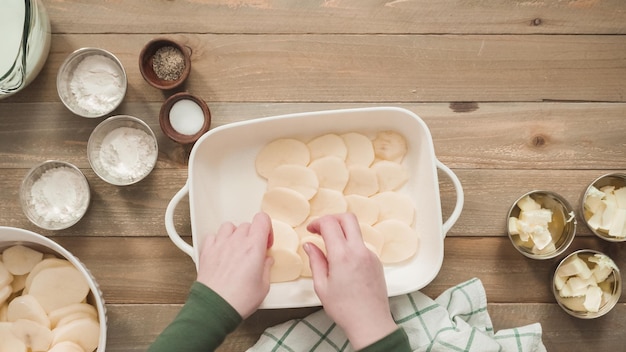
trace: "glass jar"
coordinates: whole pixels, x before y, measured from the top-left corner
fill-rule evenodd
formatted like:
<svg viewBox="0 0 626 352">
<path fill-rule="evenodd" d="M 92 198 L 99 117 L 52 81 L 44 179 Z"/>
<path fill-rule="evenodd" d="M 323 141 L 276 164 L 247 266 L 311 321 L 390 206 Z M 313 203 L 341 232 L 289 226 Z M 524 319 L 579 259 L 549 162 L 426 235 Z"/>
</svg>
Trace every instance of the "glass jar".
<svg viewBox="0 0 626 352">
<path fill-rule="evenodd" d="M 50 21 L 46 10 L 41 0 L 1 0 L 0 6 L 0 99 L 4 98 L 17 92 L 27 86 L 37 75 L 41 70 L 47 58 L 50 49 L 51 33 Z"/>
</svg>

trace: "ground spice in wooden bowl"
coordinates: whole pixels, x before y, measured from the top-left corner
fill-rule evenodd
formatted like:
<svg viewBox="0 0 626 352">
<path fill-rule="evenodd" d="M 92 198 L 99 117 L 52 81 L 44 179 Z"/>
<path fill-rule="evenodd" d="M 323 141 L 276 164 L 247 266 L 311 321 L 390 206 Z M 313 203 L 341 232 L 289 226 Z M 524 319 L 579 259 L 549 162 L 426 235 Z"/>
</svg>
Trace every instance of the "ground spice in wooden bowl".
<svg viewBox="0 0 626 352">
<path fill-rule="evenodd" d="M 185 67 L 184 56 L 180 50 L 172 46 L 165 46 L 158 49 L 153 56 L 153 69 L 155 73 L 160 79 L 168 81 L 174 81 L 179 79 Z"/>
<path fill-rule="evenodd" d="M 145 45 L 140 54 L 139 59 L 139 65 L 142 76 L 149 84 L 159 89 L 170 90 L 178 87 L 186 80 L 190 72 L 191 66 L 191 49 L 180 44 L 174 40 L 162 38 L 158 38 L 152 40 Z"/>
</svg>

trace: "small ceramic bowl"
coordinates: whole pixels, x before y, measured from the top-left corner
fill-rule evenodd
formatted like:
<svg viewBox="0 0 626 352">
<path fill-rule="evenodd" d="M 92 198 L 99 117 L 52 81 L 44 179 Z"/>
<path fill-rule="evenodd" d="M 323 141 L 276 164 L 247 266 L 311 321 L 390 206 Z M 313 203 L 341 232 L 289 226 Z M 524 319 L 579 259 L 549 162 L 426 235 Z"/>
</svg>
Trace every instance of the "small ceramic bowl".
<svg viewBox="0 0 626 352">
<path fill-rule="evenodd" d="M 534 259 L 548 259 L 553 258 L 563 253 L 573 241 L 575 235 L 577 222 L 573 208 L 562 196 L 550 191 L 534 190 L 523 195 L 514 202 L 508 213 L 507 220 L 507 233 L 514 247 L 522 254 L 527 257 Z M 532 220 L 524 221 L 525 225 L 519 222 L 511 223 L 523 219 L 522 210 L 520 206 L 525 207 L 521 204 L 528 201 L 528 198 L 535 202 L 535 207 L 540 206 L 540 208 L 549 210 L 553 213 L 547 227 L 551 238 L 548 244 L 539 249 L 535 243 L 540 241 L 533 241 L 532 236 L 527 240 L 523 234 L 529 231 L 520 231 L 520 228 L 533 221 Z M 515 221 L 510 219 L 515 217 Z"/>
<path fill-rule="evenodd" d="M 618 303 L 622 289 L 620 271 L 612 259 L 600 252 L 588 249 L 584 249 L 572 253 L 562 260 L 557 267 L 553 279 L 552 290 L 557 302 L 565 312 L 575 317 L 583 319 L 594 319 L 606 314 Z M 587 304 L 593 307 L 591 291 L 587 291 L 590 286 L 594 286 L 596 299 L 599 299 L 599 310 L 590 311 L 585 304 L 586 299 L 590 296 Z M 603 264 L 597 263 L 601 257 Z M 567 275 L 575 272 L 580 272 L 573 275 Z M 599 269 L 601 265 L 605 267 Z"/>
<path fill-rule="evenodd" d="M 157 38 L 148 42 L 142 49 L 139 56 L 139 69 L 145 81 L 154 87 L 163 90 L 170 90 L 178 87 L 188 78 L 191 68 L 191 51 L 189 47 L 185 46 L 174 40 L 165 38 Z"/>
<path fill-rule="evenodd" d="M 123 186 L 137 183 L 150 174 L 156 164 L 158 156 L 158 145 L 156 137 L 151 128 L 144 122 L 136 117 L 125 115 L 116 115 L 108 118 L 95 127 L 88 140 L 87 151 L 90 164 L 95 173 L 103 180 L 114 185 Z"/>
<path fill-rule="evenodd" d="M 626 199 L 626 174 L 622 173 L 610 173 L 597 178 L 589 185 L 583 194 L 581 201 L 581 209 L 584 220 L 587 226 L 595 235 L 604 240 L 612 242 L 626 242 Z M 610 211 L 612 216 L 603 216 Z"/>
<path fill-rule="evenodd" d="M 110 52 L 100 48 L 81 48 L 70 54 L 65 60 L 58 71 L 56 84 L 59 97 L 65 106 L 74 113 L 80 116 L 90 118 L 102 117 L 114 111 L 121 103 L 126 93 L 127 87 L 127 77 L 123 66 L 117 57 Z"/>
<path fill-rule="evenodd" d="M 169 97 L 163 104 L 160 111 L 159 118 L 160 126 L 164 134 L 174 141 L 183 144 L 190 144 L 196 142 L 200 136 L 207 132 L 210 128 L 211 122 L 211 113 L 205 101 L 198 97 L 189 93 L 184 92 L 180 92 Z"/>
<path fill-rule="evenodd" d="M 49 230 L 59 230 L 67 228 L 77 223 L 87 211 L 90 201 L 90 189 L 88 181 L 80 170 L 75 166 L 66 162 L 50 160 L 42 163 L 30 169 L 23 180 L 20 189 L 20 200 L 23 211 L 30 221 L 41 228 Z"/>
<path fill-rule="evenodd" d="M 74 255 L 56 242 L 40 234 L 22 229 L 11 227 L 6 227 L 0 226 L 0 253 L 9 248 L 16 245 L 21 245 L 40 252 L 44 254 L 44 260 L 50 256 L 69 261 L 81 274 L 88 284 L 90 291 L 86 298 L 86 302 L 96 308 L 96 319 L 99 325 L 98 343 L 96 348 L 92 351 L 99 352 L 105 352 L 107 339 L 107 311 L 102 292 L 98 283 L 95 278 L 86 266 Z M 16 296 L 12 295 L 11 299 Z"/>
</svg>

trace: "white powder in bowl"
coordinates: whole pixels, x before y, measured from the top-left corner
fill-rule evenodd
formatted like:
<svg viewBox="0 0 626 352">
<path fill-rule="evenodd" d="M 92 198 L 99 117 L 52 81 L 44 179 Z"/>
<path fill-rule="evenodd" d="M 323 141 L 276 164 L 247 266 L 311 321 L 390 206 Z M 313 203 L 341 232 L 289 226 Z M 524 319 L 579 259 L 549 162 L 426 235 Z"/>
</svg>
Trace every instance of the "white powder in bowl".
<svg viewBox="0 0 626 352">
<path fill-rule="evenodd" d="M 108 173 L 112 177 L 123 183 L 131 183 L 146 176 L 153 168 L 157 158 L 158 152 L 156 144 L 154 140 L 149 134 L 142 130 L 130 127 L 119 127 L 108 133 L 103 139 L 99 153 L 99 160 L 101 165 Z"/>
<path fill-rule="evenodd" d="M 71 168 L 62 166 L 45 171 L 33 184 L 30 190 L 28 205 L 34 214 L 42 221 L 49 226 L 54 227 L 76 221 L 82 217 L 86 210 L 89 204 L 89 186 L 84 177 Z"/>
<path fill-rule="evenodd" d="M 124 94 L 124 80 L 123 73 L 112 59 L 103 55 L 92 55 L 86 57 L 79 62 L 70 77 L 69 85 L 72 95 L 78 106 L 83 110 L 93 114 L 101 115 L 109 112 L 116 108 L 122 99 Z"/>
</svg>

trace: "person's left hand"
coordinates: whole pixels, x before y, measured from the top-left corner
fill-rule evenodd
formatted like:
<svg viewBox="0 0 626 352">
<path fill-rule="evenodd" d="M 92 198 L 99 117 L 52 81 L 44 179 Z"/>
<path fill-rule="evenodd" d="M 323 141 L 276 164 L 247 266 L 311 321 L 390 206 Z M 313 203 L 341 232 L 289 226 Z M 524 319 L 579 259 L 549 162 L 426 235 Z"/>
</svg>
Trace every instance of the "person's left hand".
<svg viewBox="0 0 626 352">
<path fill-rule="evenodd" d="M 273 236 L 271 220 L 267 214 L 258 212 L 253 219 L 252 223 L 243 223 L 237 226 L 229 222 L 223 223 L 215 236 L 208 236 L 203 245 L 200 254 L 197 280 L 213 290 L 223 298 L 245 319 L 257 310 L 269 291 L 270 284 L 269 277 L 270 268 L 273 263 L 273 259 L 267 255 L 267 249 L 273 244 Z"/>
</svg>

